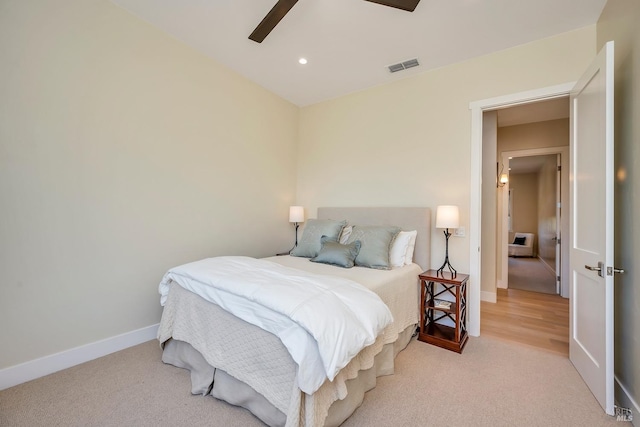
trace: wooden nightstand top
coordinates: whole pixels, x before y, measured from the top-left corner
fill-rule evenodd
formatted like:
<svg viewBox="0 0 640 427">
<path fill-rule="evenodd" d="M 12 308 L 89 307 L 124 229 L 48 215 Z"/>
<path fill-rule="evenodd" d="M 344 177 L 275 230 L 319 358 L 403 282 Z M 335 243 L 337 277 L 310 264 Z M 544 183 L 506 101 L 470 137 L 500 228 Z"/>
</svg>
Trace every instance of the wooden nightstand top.
<svg viewBox="0 0 640 427">
<path fill-rule="evenodd" d="M 450 284 L 459 285 L 465 282 L 469 277 L 469 275 L 460 273 L 458 273 L 454 278 L 452 273 L 448 271 L 444 271 L 440 273 L 433 269 L 430 269 L 420 274 L 419 278 L 423 280 Z"/>
</svg>

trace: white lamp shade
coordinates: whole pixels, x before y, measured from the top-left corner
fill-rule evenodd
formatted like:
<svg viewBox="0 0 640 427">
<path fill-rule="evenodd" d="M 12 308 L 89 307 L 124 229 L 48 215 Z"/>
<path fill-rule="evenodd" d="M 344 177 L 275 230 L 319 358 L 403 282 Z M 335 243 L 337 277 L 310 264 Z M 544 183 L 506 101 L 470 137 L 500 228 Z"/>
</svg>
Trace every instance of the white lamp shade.
<svg viewBox="0 0 640 427">
<path fill-rule="evenodd" d="M 448 228 L 455 229 L 459 227 L 459 211 L 458 206 L 449 205 L 437 206 L 436 217 L 436 228 Z"/>
<path fill-rule="evenodd" d="M 291 206 L 289 212 L 289 222 L 294 223 L 300 223 L 304 222 L 304 208 L 301 206 Z"/>
</svg>

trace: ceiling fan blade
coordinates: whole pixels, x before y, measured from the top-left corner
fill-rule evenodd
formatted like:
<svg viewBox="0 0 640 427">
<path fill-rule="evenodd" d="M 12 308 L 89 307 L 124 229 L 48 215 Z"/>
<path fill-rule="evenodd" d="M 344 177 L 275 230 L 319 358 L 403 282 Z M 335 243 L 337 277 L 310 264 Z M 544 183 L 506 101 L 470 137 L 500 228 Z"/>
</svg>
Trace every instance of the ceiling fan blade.
<svg viewBox="0 0 640 427">
<path fill-rule="evenodd" d="M 375 3 L 396 8 L 411 12 L 413 12 L 417 6 L 420 0 L 365 0 Z"/>
<path fill-rule="evenodd" d="M 278 1 L 251 34 L 248 38 L 260 44 L 272 30 L 297 2 L 299 0 L 278 0 Z"/>
</svg>

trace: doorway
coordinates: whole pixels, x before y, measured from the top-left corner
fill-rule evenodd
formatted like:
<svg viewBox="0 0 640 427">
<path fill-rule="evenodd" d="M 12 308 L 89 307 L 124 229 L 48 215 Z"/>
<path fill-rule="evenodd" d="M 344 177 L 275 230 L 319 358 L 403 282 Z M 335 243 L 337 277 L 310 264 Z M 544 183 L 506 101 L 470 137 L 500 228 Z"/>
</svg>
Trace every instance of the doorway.
<svg viewBox="0 0 640 427">
<path fill-rule="evenodd" d="M 561 192 L 560 179 L 560 154 L 525 156 L 509 155 L 507 159 L 508 163 L 508 189 L 504 190 L 507 200 L 502 211 L 502 218 L 507 215 L 507 233 L 508 259 L 506 264 L 507 274 L 503 276 L 503 283 L 509 288 L 556 295 L 560 293 L 560 271 L 561 257 L 558 243 L 561 235 L 559 209 Z"/>
<path fill-rule="evenodd" d="M 469 289 L 468 321 L 468 331 L 471 336 L 480 336 L 480 320 L 481 300 L 486 300 L 485 282 L 481 279 L 481 244 L 485 244 L 481 238 L 484 218 L 481 211 L 484 205 L 483 196 L 483 185 L 492 185 L 487 183 L 496 181 L 477 178 L 483 176 L 484 171 L 482 154 L 484 149 L 483 137 L 484 132 L 483 119 L 484 113 L 510 107 L 568 96 L 575 84 L 574 82 L 563 84 L 472 102 L 468 105 L 471 111 L 471 168 L 470 172 L 471 180 L 470 211 L 469 222 L 470 226 L 469 269 L 470 280 L 477 284 Z M 496 296 L 496 284 L 494 279 L 493 283 L 486 284 L 494 290 L 489 295 Z M 491 168 L 495 170 L 495 160 Z"/>
<path fill-rule="evenodd" d="M 502 198 L 498 202 L 498 221 L 501 225 L 498 229 L 497 238 L 501 245 L 498 263 L 501 267 L 497 282 L 499 288 L 513 288 L 560 295 L 568 299 L 569 294 L 568 281 L 568 261 L 568 245 L 562 245 L 562 236 L 569 237 L 569 220 L 567 212 L 563 207 L 568 206 L 568 170 L 569 150 L 568 145 L 555 147 L 509 151 L 502 151 L 501 158 L 509 173 L 509 181 L 502 190 Z M 557 134 L 557 142 L 562 142 L 563 136 L 568 129 L 568 122 L 554 122 Z M 524 128 L 526 132 L 531 131 L 536 138 L 542 128 L 544 136 L 553 130 L 543 122 L 533 128 Z M 515 241 L 516 236 L 526 236 L 529 246 L 518 246 Z M 515 274 L 511 267 L 519 269 L 521 274 Z M 514 283 L 511 276 L 515 276 L 519 283 Z"/>
<path fill-rule="evenodd" d="M 490 263 L 495 262 L 496 299 L 490 303 L 482 303 L 482 334 L 495 335 L 492 325 L 500 325 L 502 338 L 553 351 L 568 357 L 569 337 L 569 324 L 568 301 L 560 296 L 563 282 L 569 282 L 562 272 L 561 235 L 568 236 L 568 215 L 563 222 L 562 207 L 567 201 L 569 146 L 569 97 L 559 97 L 554 99 L 500 109 L 495 112 L 495 144 L 483 138 L 483 145 L 490 148 L 483 151 L 484 165 L 497 160 L 496 187 L 484 186 L 482 203 L 489 203 L 491 193 L 496 193 L 495 207 L 485 206 L 482 212 L 487 217 L 494 209 L 496 226 L 494 236 L 483 234 L 482 250 L 484 254 L 482 268 L 490 270 Z M 491 238 L 496 240 L 494 261 L 485 255 L 491 246 Z M 482 121 L 485 126 L 491 125 L 491 119 Z M 501 179 L 504 173 L 508 179 Z"/>
</svg>

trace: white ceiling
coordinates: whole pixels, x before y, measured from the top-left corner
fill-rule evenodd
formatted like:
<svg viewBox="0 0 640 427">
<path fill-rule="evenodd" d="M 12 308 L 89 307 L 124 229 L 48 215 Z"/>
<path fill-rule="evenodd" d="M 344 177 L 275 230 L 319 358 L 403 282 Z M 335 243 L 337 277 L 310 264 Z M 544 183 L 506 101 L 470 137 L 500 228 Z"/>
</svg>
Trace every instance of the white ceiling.
<svg viewBox="0 0 640 427">
<path fill-rule="evenodd" d="M 414 12 L 408 12 L 362 0 L 300 0 L 260 45 L 247 38 L 277 0 L 111 0 L 138 17 L 154 25 L 260 85 L 299 106 L 308 105 L 400 79 L 477 56 L 508 48 L 596 23 L 607 0 L 421 0 Z M 417 57 L 421 66 L 391 74 L 386 66 Z M 303 66 L 297 62 L 299 57 L 306 57 L 309 62 Z"/>
</svg>

